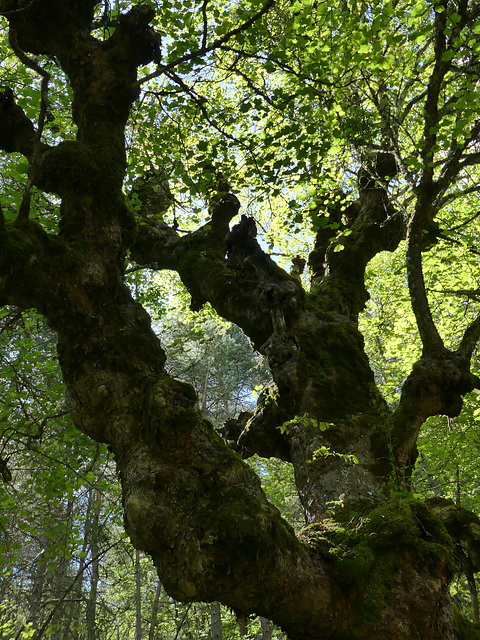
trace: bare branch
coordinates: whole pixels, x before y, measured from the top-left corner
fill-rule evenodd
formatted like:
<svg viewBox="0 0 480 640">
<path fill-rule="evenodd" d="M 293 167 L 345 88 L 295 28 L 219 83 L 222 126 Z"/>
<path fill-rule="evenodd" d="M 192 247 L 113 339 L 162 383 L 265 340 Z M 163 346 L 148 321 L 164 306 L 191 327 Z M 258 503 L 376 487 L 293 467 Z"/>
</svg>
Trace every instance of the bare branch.
<svg viewBox="0 0 480 640">
<path fill-rule="evenodd" d="M 429 289 L 429 292 L 444 295 L 465 296 L 465 297 L 480 301 L 480 288 L 478 289 L 445 289 L 441 290 L 433 289 Z"/>
</svg>

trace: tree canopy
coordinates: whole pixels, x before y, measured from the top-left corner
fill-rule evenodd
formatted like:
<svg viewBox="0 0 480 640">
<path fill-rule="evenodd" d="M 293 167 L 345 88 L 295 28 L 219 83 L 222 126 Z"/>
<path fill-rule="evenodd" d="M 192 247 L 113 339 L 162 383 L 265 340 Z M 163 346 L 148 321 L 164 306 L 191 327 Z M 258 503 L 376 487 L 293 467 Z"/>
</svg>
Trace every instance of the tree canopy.
<svg viewBox="0 0 480 640">
<path fill-rule="evenodd" d="M 179 601 L 219 601 L 244 614 L 255 613 L 276 621 L 292 638 L 463 638 L 468 625 L 453 609 L 449 586 L 459 570 L 480 571 L 480 519 L 461 505 L 435 495 L 421 501 L 412 496 L 412 480 L 439 451 L 421 443 L 425 432 L 466 412 L 475 423 L 475 405 L 469 394 L 480 390 L 476 347 L 480 334 L 478 235 L 480 4 L 474 0 L 364 0 L 224 3 L 214 1 L 0 0 L 2 19 L 0 117 L 1 181 L 0 204 L 0 305 L 38 311 L 55 333 L 68 410 L 76 428 L 113 452 L 121 483 L 125 528 L 134 546 L 151 556 L 166 591 Z M 268 364 L 271 376 L 251 413 L 232 415 L 218 432 L 202 411 L 202 391 L 175 377 L 149 318 L 168 306 L 172 288 L 157 273 L 178 273 L 194 313 L 209 305 L 219 316 L 240 328 Z M 297 533 L 266 497 L 255 471 L 242 460 L 255 454 L 291 463 L 308 528 Z M 1 460 L 0 472 L 9 481 L 8 463 Z M 233 332 L 231 350 L 243 348 Z"/>
</svg>

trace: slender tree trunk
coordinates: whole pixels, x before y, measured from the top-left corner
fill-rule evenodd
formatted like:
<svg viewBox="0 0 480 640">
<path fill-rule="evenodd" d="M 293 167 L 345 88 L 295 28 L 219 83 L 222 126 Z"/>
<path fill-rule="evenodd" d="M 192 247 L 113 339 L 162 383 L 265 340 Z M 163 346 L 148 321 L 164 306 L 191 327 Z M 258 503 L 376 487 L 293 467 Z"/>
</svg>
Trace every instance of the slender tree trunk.
<svg viewBox="0 0 480 640">
<path fill-rule="evenodd" d="M 480 620 L 480 613 L 478 597 L 478 593 L 475 575 L 470 559 L 464 552 L 461 545 L 457 545 L 457 552 L 460 558 L 461 564 L 466 578 L 471 601 L 472 613 L 472 618 L 473 622 L 478 623 Z M 461 492 L 460 469 L 460 465 L 457 461 L 456 470 L 456 504 L 459 508 L 461 505 Z"/>
<path fill-rule="evenodd" d="M 457 506 L 461 506 L 461 493 L 460 472 L 460 467 L 459 463 L 457 463 L 456 468 L 456 502 Z"/>
<path fill-rule="evenodd" d="M 247 624 L 247 616 L 243 614 L 239 613 L 241 614 L 237 614 L 237 621 L 241 637 L 245 637 L 246 636 L 248 631 Z"/>
<path fill-rule="evenodd" d="M 136 615 L 135 636 L 135 640 L 141 640 L 142 636 L 142 619 L 141 596 L 141 575 L 140 552 L 139 550 L 136 550 L 135 555 L 135 595 Z"/>
<path fill-rule="evenodd" d="M 199 397 L 199 403 L 202 413 L 205 413 L 207 405 L 208 393 L 208 387 L 210 371 L 210 358 L 207 354 L 203 354 L 207 361 L 207 365 L 205 373 L 205 378 L 201 393 L 201 397 Z"/>
<path fill-rule="evenodd" d="M 42 550 L 35 560 L 34 566 L 33 583 L 33 587 L 30 599 L 29 608 L 30 606 L 30 622 L 32 623 L 33 629 L 37 630 L 42 620 L 43 612 L 42 600 L 45 587 L 47 570 L 47 565 L 45 559 L 45 553 L 51 544 L 51 540 L 48 536 L 42 535 L 40 541 L 42 548 Z"/>
<path fill-rule="evenodd" d="M 154 637 L 157 624 L 157 620 L 159 608 L 160 595 L 162 590 L 162 586 L 159 580 L 157 583 L 154 600 L 153 602 L 151 618 L 149 627 L 148 640 L 154 640 Z"/>
<path fill-rule="evenodd" d="M 91 488 L 89 492 L 89 499 L 91 520 L 86 523 L 86 532 L 91 554 L 93 559 L 90 568 L 90 589 L 86 607 L 86 612 L 87 640 L 96 640 L 97 635 L 96 630 L 96 608 L 99 577 L 99 562 L 98 558 L 99 552 L 98 536 L 99 532 L 99 522 L 101 507 L 101 495 L 95 488 Z"/>
<path fill-rule="evenodd" d="M 220 603 L 215 602 L 211 604 L 210 612 L 211 622 L 211 640 L 223 640 L 223 635 L 221 615 L 221 610 Z"/>
<path fill-rule="evenodd" d="M 271 627 L 270 622 L 267 618 L 260 617 L 260 621 L 262 634 L 262 640 L 271 640 Z"/>
<path fill-rule="evenodd" d="M 72 617 L 73 604 L 64 602 L 53 619 L 52 624 L 55 631 L 52 635 L 52 640 L 62 640 L 70 634 L 70 629 Z M 53 578 L 55 600 L 60 600 L 67 590 L 69 585 L 67 580 L 68 574 L 68 561 L 62 553 L 58 559 Z M 64 530 L 62 544 L 67 548 L 73 510 L 73 499 L 68 497 L 66 510 L 59 517 L 64 517 Z"/>
<path fill-rule="evenodd" d="M 85 562 L 85 558 L 88 550 L 90 537 L 89 532 L 92 508 L 91 489 L 88 493 L 87 505 L 84 523 L 84 533 L 81 551 L 78 563 L 78 572 L 80 576 L 76 583 L 74 591 L 76 597 L 80 603 L 81 613 L 79 612 L 78 620 L 85 618 L 85 622 L 87 619 L 87 611 L 83 609 L 84 598 L 83 593 L 85 578 L 84 570 Z M 80 634 L 80 626 L 78 623 L 72 631 L 72 636 L 74 640 L 79 640 Z"/>
<path fill-rule="evenodd" d="M 478 623 L 480 622 L 480 616 L 478 596 L 478 591 L 475 576 L 472 571 L 471 577 L 468 581 L 471 599 L 472 611 L 472 618 L 473 622 Z"/>
</svg>

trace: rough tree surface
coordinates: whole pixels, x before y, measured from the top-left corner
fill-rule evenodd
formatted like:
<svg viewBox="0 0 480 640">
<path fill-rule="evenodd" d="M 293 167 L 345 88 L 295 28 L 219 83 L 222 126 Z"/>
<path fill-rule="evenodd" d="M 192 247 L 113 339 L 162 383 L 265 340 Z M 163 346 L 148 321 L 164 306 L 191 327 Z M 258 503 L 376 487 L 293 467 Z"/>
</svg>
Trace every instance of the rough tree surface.
<svg viewBox="0 0 480 640">
<path fill-rule="evenodd" d="M 312 282 L 307 292 L 299 278 L 284 271 L 259 246 L 255 221 L 245 215 L 232 225 L 241 205 L 234 193 L 220 192 L 212 199 L 210 223 L 185 234 L 147 214 L 155 199 L 141 198 L 144 211 L 128 209 L 122 190 L 126 161 L 124 135 L 131 108 L 140 94 L 137 68 L 160 61 L 160 38 L 150 26 L 156 11 L 140 3 L 117 19 L 112 37 L 99 41 L 91 33 L 96 0 L 1 0 L 0 12 L 8 21 L 12 46 L 22 58 L 47 56 L 64 70 L 72 90 L 72 114 L 77 130 L 76 139 L 49 146 L 40 139 L 42 126 L 35 127 L 9 86 L 0 93 L 0 149 L 28 158 L 30 185 L 62 200 L 59 233 L 48 232 L 29 217 L 27 196 L 14 220 L 0 217 L 0 304 L 38 309 L 58 335 L 58 354 L 67 390 L 69 410 L 78 429 L 112 448 L 122 484 L 125 527 L 135 547 L 151 555 L 167 592 L 180 601 L 219 601 L 247 614 L 255 613 L 279 623 L 292 640 L 337 639 L 453 639 L 462 637 L 448 592 L 456 568 L 454 549 L 459 539 L 475 571 L 480 570 L 480 522 L 447 501 L 433 500 L 426 504 L 404 498 L 392 500 L 385 486 L 390 481 L 407 488 L 416 455 L 416 439 L 423 423 L 431 415 L 458 416 L 464 395 L 480 385 L 470 370 L 470 361 L 480 334 L 479 319 L 469 326 L 455 351 L 447 349 L 435 326 L 428 305 L 422 274 L 422 251 L 440 200 L 464 160 L 460 148 L 439 180 L 427 162 L 436 137 L 428 133 L 422 153 L 425 167 L 408 217 L 389 200 L 386 185 L 399 168 L 391 152 L 364 167 L 358 176 L 358 199 L 350 206 L 341 241 L 327 228 L 319 229 L 308 261 Z M 255 474 L 199 414 L 194 390 L 164 372 L 165 356 L 147 315 L 123 282 L 126 251 L 136 264 L 177 271 L 192 297 L 192 309 L 209 302 L 220 315 L 239 326 L 270 365 L 273 381 L 262 393 L 254 416 L 239 426 L 235 446 L 244 455 L 276 456 L 293 463 L 299 495 L 309 526 L 298 536 L 266 499 Z M 424 351 L 405 382 L 398 407 L 389 407 L 378 390 L 357 324 L 368 296 L 364 283 L 366 265 L 379 252 L 394 251 L 405 237 L 410 293 Z M 449 64 L 440 35 L 435 68 L 426 91 L 426 132 L 434 131 L 438 95 Z M 476 3 L 457 2 L 462 27 L 477 17 Z"/>
</svg>

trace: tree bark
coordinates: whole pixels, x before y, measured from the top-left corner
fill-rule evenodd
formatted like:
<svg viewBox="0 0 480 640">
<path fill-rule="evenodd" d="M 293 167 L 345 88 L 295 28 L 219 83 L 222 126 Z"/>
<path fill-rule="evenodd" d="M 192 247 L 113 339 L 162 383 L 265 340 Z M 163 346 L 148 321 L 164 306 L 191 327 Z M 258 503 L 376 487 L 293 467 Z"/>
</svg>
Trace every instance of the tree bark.
<svg viewBox="0 0 480 640">
<path fill-rule="evenodd" d="M 216 602 L 211 604 L 211 610 L 210 608 L 211 618 L 211 640 L 223 640 L 223 635 L 221 614 L 220 603 Z"/>
<path fill-rule="evenodd" d="M 35 631 L 40 626 L 43 614 L 43 606 L 42 602 L 47 575 L 47 563 L 45 560 L 45 552 L 51 544 L 51 540 L 46 535 L 42 535 L 40 541 L 42 549 L 39 555 L 35 558 L 34 569 L 34 573 L 32 577 L 33 586 L 29 605 L 30 611 L 30 621 Z"/>
<path fill-rule="evenodd" d="M 126 529 L 135 547 L 150 555 L 169 594 L 180 601 L 219 601 L 246 615 L 254 612 L 280 624 L 292 640 L 351 638 L 450 640 L 456 638 L 448 589 L 454 570 L 451 521 L 456 523 L 478 571 L 480 562 L 475 560 L 478 521 L 462 522 L 455 507 L 388 499 L 383 487 L 393 476 L 404 489 L 415 457 L 415 440 L 422 422 L 431 414 L 459 415 L 463 395 L 479 384 L 469 370 L 474 328 L 454 353 L 436 342 L 427 321 L 424 329 L 426 349 L 405 384 L 399 406 L 392 413 L 376 387 L 356 320 L 367 298 L 364 282 L 365 267 L 376 253 L 395 249 L 404 235 L 403 219 L 388 202 L 385 190 L 361 185 L 348 234 L 334 242 L 320 231 L 309 260 L 313 274 L 311 292 L 305 292 L 299 280 L 283 271 L 258 245 L 254 220 L 246 217 L 229 229 L 240 204 L 233 194 L 224 195 L 213 207 L 210 223 L 183 237 L 160 221 L 136 220 L 125 204 L 121 189 L 125 166 L 124 127 L 137 93 L 136 68 L 159 58 L 159 38 L 149 25 L 155 14 L 148 5 L 137 5 L 119 19 L 117 29 L 108 42 L 99 42 L 89 34 L 95 1 L 36 0 L 18 9 L 16 0 L 0 2 L 19 47 L 24 51 L 56 59 L 66 73 L 73 90 L 73 118 L 78 128 L 77 139 L 48 148 L 37 139 L 35 130 L 9 89 L 0 94 L 0 148 L 27 156 L 34 186 L 62 198 L 60 234 L 49 234 L 25 216 L 0 226 L 0 303 L 39 309 L 56 332 L 69 409 L 77 428 L 95 440 L 107 443 L 114 453 L 121 482 Z M 257 408 L 236 443 L 240 451 L 289 459 L 294 465 L 299 494 L 310 525 L 299 537 L 266 498 L 254 473 L 200 415 L 194 390 L 164 373 L 165 356 L 144 309 L 134 301 L 123 280 L 124 255 L 129 247 L 134 261 L 177 270 L 191 294 L 193 309 L 209 301 L 219 314 L 239 325 L 269 362 L 274 383 L 263 392 Z M 418 257 L 415 227 L 411 227 L 412 286 L 417 285 Z"/>
<path fill-rule="evenodd" d="M 157 623 L 159 609 L 160 595 L 162 590 L 162 586 L 159 580 L 156 587 L 154 599 L 152 607 L 151 620 L 150 619 L 149 629 L 148 640 L 154 640 Z"/>
<path fill-rule="evenodd" d="M 96 612 L 99 575 L 99 522 L 101 506 L 101 496 L 97 489 L 92 487 L 89 491 L 88 502 L 88 517 L 85 526 L 85 539 L 90 551 L 92 559 L 89 580 L 89 593 L 87 598 L 85 616 L 87 632 L 87 640 L 96 640 L 97 635 Z M 98 469 L 98 464 L 94 466 Z"/>
<path fill-rule="evenodd" d="M 261 628 L 262 636 L 262 640 L 271 640 L 271 629 L 270 622 L 267 618 L 260 617 Z"/>
<path fill-rule="evenodd" d="M 142 607 L 141 584 L 140 552 L 137 548 L 135 555 L 135 605 L 136 615 L 135 636 L 135 640 L 141 640 L 142 636 Z"/>
</svg>

